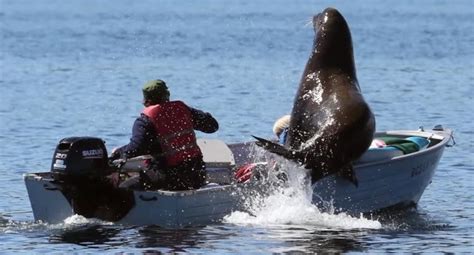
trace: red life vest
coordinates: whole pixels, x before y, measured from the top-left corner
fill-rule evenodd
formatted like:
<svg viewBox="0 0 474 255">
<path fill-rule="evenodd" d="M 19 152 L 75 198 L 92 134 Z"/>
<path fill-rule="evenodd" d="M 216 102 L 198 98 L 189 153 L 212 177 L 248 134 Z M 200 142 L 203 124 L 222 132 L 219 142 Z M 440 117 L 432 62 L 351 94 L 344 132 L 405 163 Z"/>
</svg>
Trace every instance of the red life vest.
<svg viewBox="0 0 474 255">
<path fill-rule="evenodd" d="M 178 166 L 185 161 L 203 155 L 196 141 L 196 136 L 193 127 L 193 122 L 191 113 L 188 107 L 181 101 L 172 101 L 146 107 L 142 113 L 149 117 L 154 125 L 162 150 L 162 156 L 166 159 L 166 163 L 168 167 Z"/>
</svg>

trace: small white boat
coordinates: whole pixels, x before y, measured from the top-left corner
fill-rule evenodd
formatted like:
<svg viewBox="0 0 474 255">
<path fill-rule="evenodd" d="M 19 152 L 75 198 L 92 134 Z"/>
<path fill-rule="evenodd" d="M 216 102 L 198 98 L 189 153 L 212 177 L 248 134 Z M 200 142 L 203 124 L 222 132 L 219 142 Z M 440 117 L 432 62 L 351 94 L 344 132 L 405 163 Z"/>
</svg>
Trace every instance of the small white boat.
<svg viewBox="0 0 474 255">
<path fill-rule="evenodd" d="M 358 187 L 338 176 L 328 176 L 313 184 L 313 203 L 322 209 L 353 214 L 373 212 L 396 207 L 406 207 L 416 205 L 420 199 L 426 187 L 430 184 L 445 147 L 450 145 L 450 141 L 454 142 L 451 130 L 438 126 L 429 131 L 390 131 L 376 133 L 376 138 L 387 136 L 404 139 L 410 137 L 421 137 L 429 142 L 426 147 L 412 153 L 405 154 L 391 150 L 368 150 L 353 167 L 359 182 Z M 137 225 L 156 225 L 173 228 L 195 225 L 204 225 L 219 221 L 226 215 L 236 210 L 245 210 L 240 190 L 252 188 L 252 180 L 245 183 L 238 183 L 233 179 L 236 167 L 256 160 L 252 152 L 254 148 L 254 142 L 227 144 L 219 140 L 198 140 L 204 155 L 210 184 L 197 190 L 179 191 L 133 191 L 133 204 L 123 217 L 117 220 L 118 223 Z M 58 223 L 75 214 L 71 199 L 66 197 L 61 186 L 50 172 L 24 174 L 24 179 L 28 192 L 35 220 L 51 223 Z M 141 158 L 137 162 L 130 161 L 125 168 L 140 168 Z"/>
</svg>

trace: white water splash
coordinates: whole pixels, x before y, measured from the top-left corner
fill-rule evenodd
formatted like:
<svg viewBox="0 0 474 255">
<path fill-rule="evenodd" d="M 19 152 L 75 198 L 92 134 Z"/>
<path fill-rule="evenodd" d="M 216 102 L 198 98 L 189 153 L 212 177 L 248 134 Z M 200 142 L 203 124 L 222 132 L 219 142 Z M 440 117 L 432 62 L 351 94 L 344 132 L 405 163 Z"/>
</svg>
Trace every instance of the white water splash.
<svg viewBox="0 0 474 255">
<path fill-rule="evenodd" d="M 378 229 L 382 227 L 381 222 L 361 217 L 353 217 L 343 213 L 336 214 L 321 212 L 316 206 L 312 204 L 312 189 L 309 181 L 307 180 L 305 170 L 299 167 L 295 164 L 282 159 L 279 163 L 286 171 L 288 179 L 284 185 L 279 184 L 275 185 L 268 185 L 270 181 L 277 179 L 270 176 L 264 181 L 269 188 L 266 192 L 258 193 L 252 192 L 252 197 L 247 198 L 246 211 L 237 211 L 232 213 L 224 218 L 224 222 L 239 225 L 256 225 L 265 226 L 288 225 L 310 226 L 320 229 Z"/>
<path fill-rule="evenodd" d="M 64 225 L 78 225 L 91 223 L 91 219 L 88 219 L 80 215 L 79 215 L 76 214 L 69 217 L 64 220 Z"/>
<path fill-rule="evenodd" d="M 72 227 L 82 225 L 97 225 L 95 224 L 104 225 L 112 225 L 115 223 L 111 222 L 104 221 L 94 218 L 86 218 L 83 216 L 75 214 L 67 218 L 63 221 L 64 222 L 57 225 L 62 225 L 62 227 Z"/>
<path fill-rule="evenodd" d="M 297 198 L 278 196 L 269 196 L 263 203 L 264 205 L 256 211 L 256 214 L 252 215 L 246 212 L 237 211 L 225 217 L 223 222 L 241 225 L 259 225 L 264 226 L 287 225 L 293 225 L 310 226 L 322 229 L 379 229 L 382 227 L 380 222 L 361 217 L 357 218 L 344 214 L 332 214 L 320 212 L 317 207 Z"/>
<path fill-rule="evenodd" d="M 26 232 L 57 230 L 72 229 L 81 228 L 85 226 L 102 225 L 112 225 L 115 223 L 103 221 L 98 219 L 88 218 L 76 214 L 65 219 L 62 223 L 50 224 L 40 221 L 30 222 L 32 221 L 16 221 L 10 220 L 0 221 L 0 233 L 8 234 L 12 234 Z"/>
<path fill-rule="evenodd" d="M 314 89 L 309 90 L 304 94 L 302 95 L 302 99 L 307 100 L 311 100 L 317 104 L 318 105 L 322 103 L 323 99 L 322 94 L 323 96 L 323 87 L 321 86 L 321 82 L 318 76 L 317 72 L 315 72 L 307 74 L 305 78 L 307 82 L 313 81 L 317 85 L 312 88 Z"/>
<path fill-rule="evenodd" d="M 317 139 L 318 139 L 325 133 L 327 133 L 327 130 L 331 130 L 335 129 L 335 125 L 337 125 L 337 123 L 333 115 L 334 115 L 333 112 L 328 109 L 323 109 L 323 111 L 326 117 L 318 123 L 319 125 L 319 130 L 309 139 L 305 142 L 306 143 L 301 144 L 301 150 L 305 149 L 314 145 Z"/>
</svg>

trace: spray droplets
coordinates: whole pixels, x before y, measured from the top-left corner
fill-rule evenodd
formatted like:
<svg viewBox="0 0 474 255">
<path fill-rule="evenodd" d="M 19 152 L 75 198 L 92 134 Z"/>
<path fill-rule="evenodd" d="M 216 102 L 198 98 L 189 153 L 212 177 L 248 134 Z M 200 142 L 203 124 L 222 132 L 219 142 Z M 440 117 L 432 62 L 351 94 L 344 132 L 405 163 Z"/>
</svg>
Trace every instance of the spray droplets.
<svg viewBox="0 0 474 255">
<path fill-rule="evenodd" d="M 232 213 L 224 218 L 224 222 L 241 225 L 259 225 L 264 226 L 287 225 L 294 225 L 322 229 L 357 229 L 364 228 L 377 229 L 381 227 L 380 222 L 366 219 L 362 217 L 357 218 L 349 216 L 345 214 L 337 214 L 321 212 L 312 202 L 312 191 L 311 182 L 306 170 L 295 163 L 282 158 L 273 158 L 273 164 L 278 165 L 278 171 L 269 170 L 267 178 L 256 185 L 263 190 L 255 191 L 250 191 L 243 192 L 242 196 L 245 196 L 245 211 L 237 211 Z M 278 173 L 285 172 L 287 178 L 284 182 L 278 177 Z M 256 151 L 263 157 L 256 157 L 256 160 L 268 160 L 263 153 Z"/>
</svg>

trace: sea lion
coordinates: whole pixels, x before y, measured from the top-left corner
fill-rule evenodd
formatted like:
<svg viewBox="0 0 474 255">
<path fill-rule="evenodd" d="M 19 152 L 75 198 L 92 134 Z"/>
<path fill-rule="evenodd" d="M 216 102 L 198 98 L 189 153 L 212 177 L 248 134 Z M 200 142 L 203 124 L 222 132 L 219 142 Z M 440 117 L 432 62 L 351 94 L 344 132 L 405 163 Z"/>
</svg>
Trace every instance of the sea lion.
<svg viewBox="0 0 474 255">
<path fill-rule="evenodd" d="M 280 155 L 288 159 L 297 161 L 303 164 L 305 168 L 310 169 L 313 183 L 326 176 L 337 173 L 348 179 L 357 186 L 358 182 L 352 168 L 352 162 L 357 159 L 370 147 L 375 131 L 375 120 L 370 108 L 363 98 L 357 81 L 350 30 L 343 16 L 335 8 L 327 8 L 321 13 L 313 17 L 315 36 L 311 55 L 306 65 L 294 102 L 286 142 L 283 146 L 261 138 L 254 137 L 258 140 L 256 144 L 272 152 Z"/>
</svg>

